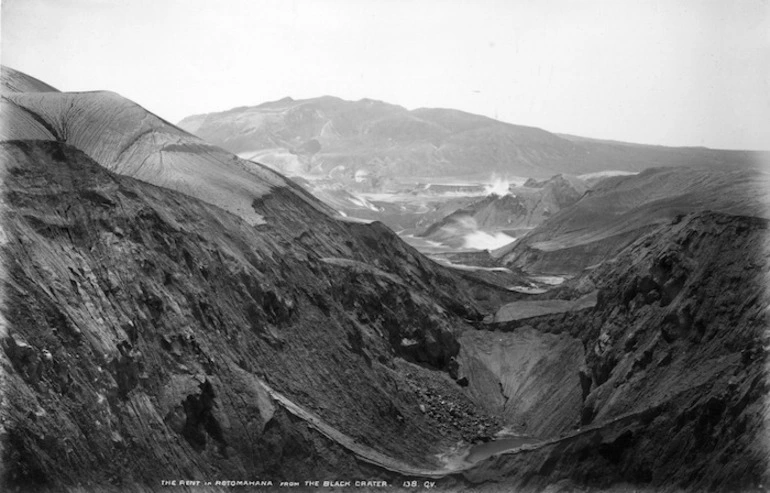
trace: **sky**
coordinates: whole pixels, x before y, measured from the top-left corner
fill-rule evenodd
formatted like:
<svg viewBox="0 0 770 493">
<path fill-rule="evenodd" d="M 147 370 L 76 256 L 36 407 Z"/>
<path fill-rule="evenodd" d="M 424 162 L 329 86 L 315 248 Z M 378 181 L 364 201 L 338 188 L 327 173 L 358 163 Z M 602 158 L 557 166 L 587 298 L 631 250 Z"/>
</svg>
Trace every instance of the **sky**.
<svg viewBox="0 0 770 493">
<path fill-rule="evenodd" d="M 311 0 L 2 0 L 0 47 L 1 62 L 66 91 L 108 89 L 119 93 L 175 123 L 185 116 L 262 103 L 289 96 L 296 99 L 330 95 L 352 100 L 373 98 L 404 106 L 453 108 L 555 132 L 642 143 L 736 149 L 770 149 L 770 0 Z"/>
</svg>

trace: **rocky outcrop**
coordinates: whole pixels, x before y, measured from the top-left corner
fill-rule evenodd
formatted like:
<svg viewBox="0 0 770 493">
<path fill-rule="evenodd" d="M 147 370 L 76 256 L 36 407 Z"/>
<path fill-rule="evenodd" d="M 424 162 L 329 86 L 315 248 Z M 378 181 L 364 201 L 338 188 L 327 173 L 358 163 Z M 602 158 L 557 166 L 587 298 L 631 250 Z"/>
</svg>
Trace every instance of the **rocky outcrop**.
<svg viewBox="0 0 770 493">
<path fill-rule="evenodd" d="M 503 482 L 519 491 L 538 491 L 549 485 L 578 490 L 611 489 L 744 491 L 763 487 L 770 477 L 768 468 L 766 378 L 768 280 L 767 220 L 707 212 L 683 217 L 634 242 L 614 260 L 604 264 L 589 275 L 600 291 L 596 308 L 563 316 L 544 317 L 534 325 L 539 332 L 568 335 L 582 341 L 586 353 L 579 421 L 581 430 L 513 455 L 503 455 L 479 465 L 464 476 L 472 490 L 494 489 L 487 481 Z"/>
<path fill-rule="evenodd" d="M 621 211 L 611 231 L 631 236 L 618 256 L 611 248 L 598 266 L 541 297 L 563 302 L 558 313 L 551 304 L 509 305 L 501 323 L 483 324 L 484 314 L 525 294 L 501 292 L 469 275 L 458 275 L 421 256 L 382 224 L 340 220 L 287 179 L 209 146 L 111 93 L 3 93 L 4 135 L 25 138 L 0 144 L 0 174 L 4 183 L 0 237 L 3 300 L 0 314 L 0 489 L 11 491 L 158 490 L 163 479 L 289 480 L 355 478 L 387 479 L 397 485 L 403 477 L 435 477 L 446 490 L 646 488 L 735 490 L 760 487 L 770 481 L 765 424 L 768 254 L 765 243 L 768 222 L 760 218 L 712 213 L 679 216 L 661 226 L 669 211 L 723 204 L 726 212 L 756 212 L 757 194 L 745 185 L 756 177 L 748 171 L 674 175 L 675 198 L 663 187 L 658 202 L 638 204 L 645 193 L 622 188 L 624 177 L 602 182 L 615 201 L 593 203 L 587 196 L 568 209 L 591 225 L 597 212 L 582 205 L 597 205 L 602 214 Z M 446 460 L 459 444 L 487 439 L 502 426 L 544 440 L 473 465 Z M 620 229 L 618 221 L 644 219 L 652 209 L 651 235 Z M 16 76 L 15 88 L 43 91 L 47 88 Z M 559 219 L 551 230 L 571 237 L 577 232 Z M 707 190 L 742 191 L 716 200 L 699 192 Z M 596 300 L 587 305 L 568 302 L 596 290 Z M 460 131 L 465 117 L 459 113 L 444 122 Z M 291 147 L 298 154 L 313 154 L 316 145 Z M 336 123 L 322 130 L 330 137 L 343 131 Z M 421 124 L 412 122 L 403 133 L 417 132 Z"/>
<path fill-rule="evenodd" d="M 255 212 L 270 220 L 256 227 L 223 210 L 181 194 L 110 173 L 80 151 L 60 142 L 14 141 L 0 146 L 5 185 L 3 226 L 4 300 L 1 364 L 5 398 L 2 410 L 3 484 L 8 490 L 38 488 L 54 491 L 73 488 L 160 488 L 161 478 L 302 479 L 372 474 L 366 462 L 357 462 L 351 443 L 416 466 L 436 466 L 434 456 L 462 437 L 479 434 L 478 419 L 491 423 L 484 410 L 465 398 L 461 406 L 472 419 L 449 422 L 440 430 L 420 408 L 426 398 L 410 376 L 424 367 L 445 376 L 431 384 L 432 393 L 459 400 L 458 385 L 448 374 L 460 349 L 456 338 L 470 320 L 481 318 L 472 299 L 456 292 L 465 282 L 416 253 L 383 225 L 337 222 L 288 189 L 278 188 L 253 204 Z M 309 429 L 295 409 L 305 409 L 320 419 Z M 328 436 L 350 436 L 346 446 Z M 316 430 L 338 430 L 326 436 Z M 281 392 L 283 402 L 270 392 Z"/>
</svg>

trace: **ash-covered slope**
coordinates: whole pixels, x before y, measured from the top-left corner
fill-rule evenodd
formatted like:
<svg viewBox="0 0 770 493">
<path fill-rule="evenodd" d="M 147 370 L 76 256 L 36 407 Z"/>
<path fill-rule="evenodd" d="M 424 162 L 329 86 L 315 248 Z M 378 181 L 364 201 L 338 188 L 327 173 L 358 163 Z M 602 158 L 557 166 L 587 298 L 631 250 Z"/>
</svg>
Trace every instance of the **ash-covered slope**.
<svg viewBox="0 0 770 493">
<path fill-rule="evenodd" d="M 5 94 L 19 92 L 58 92 L 58 90 L 47 84 L 35 78 L 4 65 L 0 65 L 0 93 Z"/>
<path fill-rule="evenodd" d="M 170 124 L 136 104 L 114 93 L 103 91 L 79 93 L 39 92 L 17 92 L 4 94 L 0 107 L 3 113 L 3 125 L 0 129 L 0 140 L 28 139 L 49 140 L 67 143 L 80 149 L 96 161 L 112 171 L 160 186 L 176 190 L 218 206 L 243 218 L 252 224 L 258 224 L 266 220 L 254 212 L 252 202 L 277 187 L 290 189 L 306 198 L 308 203 L 327 210 L 323 205 L 273 171 L 255 163 L 242 160 L 223 150 L 205 142 Z"/>
<path fill-rule="evenodd" d="M 514 244 L 498 250 L 495 254 L 503 263 L 532 272 L 561 274 L 573 273 L 612 257 L 640 236 L 679 215 L 708 210 L 732 214 L 764 217 L 768 214 L 766 197 L 770 179 L 764 171 L 750 169 L 738 170 L 713 170 L 686 168 L 660 168 L 647 170 L 637 175 L 611 177 L 600 182 L 574 204 L 560 211 Z"/>
<path fill-rule="evenodd" d="M 0 441 L 3 455 L 0 488 L 4 490 L 160 490 L 162 478 L 249 480 L 387 479 L 397 485 L 406 477 L 444 477 L 444 489 L 541 490 L 546 487 L 633 485 L 728 489 L 766 484 L 764 384 L 767 257 L 762 247 L 768 225 L 760 219 L 706 213 L 680 219 L 633 243 L 618 257 L 570 284 L 554 296 L 599 289 L 596 307 L 472 329 L 467 321 L 481 322 L 479 305 L 500 306 L 501 292 L 457 275 L 424 258 L 379 223 L 342 222 L 285 178 L 209 146 L 111 93 L 55 94 L 33 92 L 4 95 L 3 105 L 13 117 L 5 135 L 26 138 L 0 144 L 0 175 L 4 182 L 1 247 L 4 303 L 0 325 Z M 525 451 L 471 465 L 441 462 L 437 455 L 490 434 L 503 424 L 548 440 Z M 704 175 L 691 185 L 746 192 L 736 174 Z M 617 198 L 621 215 L 647 205 L 628 191 Z M 736 210 L 745 211 L 755 195 L 734 195 Z M 707 202 L 687 196 L 692 208 Z"/>
<path fill-rule="evenodd" d="M 492 173 L 543 178 L 559 173 L 577 174 L 608 170 L 638 171 L 653 166 L 739 167 L 752 164 L 758 154 L 741 151 L 719 151 L 700 148 L 670 148 L 558 136 L 541 129 L 506 123 L 482 116 L 449 109 L 420 109 L 409 111 L 402 107 L 371 100 L 352 101 L 326 96 L 319 98 L 300 100 L 285 99 L 252 107 L 242 107 L 222 112 L 191 116 L 178 123 L 181 127 L 242 157 L 262 162 L 288 175 L 329 174 L 352 184 L 365 182 L 374 188 L 384 187 L 392 178 L 443 176 L 461 176 L 487 180 Z"/>
<path fill-rule="evenodd" d="M 579 360 L 551 370 L 557 378 L 571 365 L 573 374 L 579 371 L 582 390 L 577 409 L 571 416 L 563 416 L 574 396 L 565 395 L 563 404 L 554 405 L 543 414 L 572 421 L 579 429 L 531 449 L 490 459 L 465 474 L 455 489 L 473 491 L 539 491 L 559 486 L 561 491 L 748 491 L 761 490 L 770 478 L 768 439 L 767 364 L 769 295 L 766 289 L 770 273 L 770 253 L 767 242 L 768 220 L 758 218 L 711 213 L 695 213 L 672 222 L 635 241 L 616 258 L 583 277 L 580 284 L 599 288 L 598 302 L 594 309 L 532 320 L 526 331 L 579 339 L 586 351 L 582 369 Z M 494 365 L 510 364 L 509 360 L 495 361 L 493 351 L 475 358 L 494 372 Z M 550 397 L 548 388 L 532 387 L 523 402 Z M 507 337 L 520 334 L 520 327 L 501 324 L 493 327 Z M 541 370 L 527 375 L 542 382 L 551 378 Z"/>
<path fill-rule="evenodd" d="M 276 188 L 254 203 L 255 212 L 270 220 L 256 227 L 223 210 L 187 196 L 109 172 L 80 151 L 64 143 L 47 141 L 11 141 L 0 145 L 0 160 L 5 185 L 3 226 L 4 302 L 0 361 L 4 400 L 2 410 L 3 488 L 41 489 L 159 488 L 162 478 L 299 480 L 382 475 L 395 464 L 437 469 L 434 457 L 457 440 L 485 433 L 494 421 L 464 395 L 446 373 L 425 368 L 452 370 L 466 318 L 479 318 L 472 301 L 458 291 L 464 283 L 421 256 L 380 224 L 346 223 L 332 219 L 286 188 Z M 465 410 L 441 425 L 420 410 L 426 391 Z"/>
<path fill-rule="evenodd" d="M 441 469 L 435 456 L 459 440 L 489 434 L 497 421 L 460 392 L 455 376 L 459 334 L 481 316 L 471 293 L 484 290 L 485 303 L 495 304 L 496 293 L 458 277 L 423 257 L 380 223 L 365 224 L 335 220 L 323 205 L 275 172 L 239 159 L 180 130 L 113 93 L 26 93 L 3 94 L 4 138 L 0 153 L 3 181 L 3 255 L 2 396 L 3 487 L 57 491 L 68 488 L 159 488 L 158 478 L 222 479 L 332 479 L 342 475 L 367 477 Z M 437 402 L 451 402 L 463 411 L 447 420 Z"/>
</svg>

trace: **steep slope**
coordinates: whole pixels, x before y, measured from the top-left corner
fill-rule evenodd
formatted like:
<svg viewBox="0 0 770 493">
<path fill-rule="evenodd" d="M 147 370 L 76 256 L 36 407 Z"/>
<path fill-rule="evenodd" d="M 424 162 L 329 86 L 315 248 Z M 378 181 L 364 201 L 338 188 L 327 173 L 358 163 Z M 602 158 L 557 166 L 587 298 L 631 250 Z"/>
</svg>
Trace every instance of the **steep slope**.
<svg viewBox="0 0 770 493">
<path fill-rule="evenodd" d="M 471 295 L 476 292 L 491 306 L 499 295 L 420 256 L 383 225 L 336 220 L 319 201 L 273 171 L 239 159 L 180 130 L 121 97 L 109 92 L 73 93 L 4 93 L 1 159 L 3 181 L 3 255 L 2 396 L 3 487 L 59 491 L 63 488 L 158 488 L 158 477 L 304 479 L 335 478 L 340 474 L 387 477 L 391 471 L 432 473 L 444 466 L 435 457 L 463 437 L 466 441 L 491 432 L 496 420 L 461 393 L 456 381 L 457 336 L 482 315 Z M 449 421 L 429 395 L 454 403 L 463 410 Z M 44 90 L 40 86 L 16 84 L 23 89 Z"/>
<path fill-rule="evenodd" d="M 190 116 L 178 123 L 181 127 L 242 157 L 264 163 L 288 175 L 330 175 L 351 185 L 364 183 L 373 188 L 386 188 L 392 179 L 408 177 L 455 176 L 487 180 L 492 173 L 512 176 L 544 178 L 559 173 L 578 174 L 609 170 L 637 171 L 654 166 L 740 167 L 754 164 L 760 154 L 740 151 L 719 151 L 700 148 L 671 148 L 620 143 L 555 135 L 541 129 L 506 123 L 482 116 L 449 109 L 409 109 L 373 100 L 349 101 L 326 97 L 302 100 L 285 99 L 252 107 L 242 107 L 222 112 Z"/>
<path fill-rule="evenodd" d="M 492 415 L 499 416 L 507 431 L 543 439 L 552 438 L 574 427 L 582 405 L 581 369 L 585 366 L 584 348 L 579 340 L 566 334 L 545 334 L 527 326 L 511 332 L 495 332 L 477 331 L 464 333 L 460 339 L 461 349 L 458 359 L 459 366 L 458 375 L 467 380 L 467 393 L 473 400 L 482 404 Z"/>
<path fill-rule="evenodd" d="M 647 170 L 637 175 L 611 177 L 600 182 L 576 203 L 560 211 L 514 244 L 494 253 L 505 264 L 533 272 L 562 274 L 573 273 L 612 257 L 640 236 L 679 215 L 705 210 L 710 210 L 734 214 L 766 217 L 767 211 L 765 198 L 770 180 L 766 173 L 756 170 L 710 170 L 686 168 L 661 168 Z"/>
<path fill-rule="evenodd" d="M 532 320 L 528 331 L 577 338 L 585 347 L 585 366 L 581 373 L 582 402 L 571 418 L 578 429 L 548 442 L 485 461 L 446 486 L 469 491 L 540 491 L 558 485 L 564 491 L 593 491 L 607 489 L 622 491 L 750 491 L 762 488 L 770 478 L 768 438 L 767 364 L 769 295 L 766 289 L 770 274 L 770 250 L 767 243 L 768 221 L 758 218 L 698 212 L 661 227 L 634 242 L 617 257 L 585 276 L 600 289 L 596 308 Z M 515 335 L 521 328 L 499 324 L 490 328 Z M 549 393 L 547 387 L 529 394 L 530 399 Z"/>
<path fill-rule="evenodd" d="M 19 92 L 58 92 L 58 90 L 47 84 L 33 77 L 6 66 L 0 66 L 0 93 L 5 94 Z"/>
<path fill-rule="evenodd" d="M 0 140 L 29 139 L 55 140 L 75 146 L 112 171 L 194 196 L 242 217 L 252 224 L 262 223 L 265 219 L 255 213 L 251 203 L 277 187 L 292 189 L 308 198 L 307 202 L 321 209 L 321 204 L 271 170 L 252 162 L 244 161 L 177 128 L 117 94 L 105 92 L 69 93 L 37 92 L 33 93 L 13 93 L 4 95 L 1 108 L 5 121 L 0 133 Z"/>
<path fill-rule="evenodd" d="M 590 304 L 568 303 L 572 308 L 525 313 L 520 302 L 506 305 L 496 323 L 482 324 L 482 312 L 500 307 L 504 294 L 425 259 L 381 224 L 344 221 L 278 174 L 215 149 L 112 93 L 63 94 L 31 92 L 5 95 L 2 103 L 12 118 L 3 136 L 26 138 L 1 143 L 3 308 L 0 323 L 0 489 L 13 491 L 156 490 L 162 478 L 277 480 L 383 478 L 398 486 L 405 477 L 440 478 L 445 489 L 502 491 L 553 488 L 656 487 L 729 490 L 767 485 L 766 392 L 767 223 L 762 219 L 711 213 L 679 215 L 716 204 L 731 212 L 759 211 L 756 173 L 748 171 L 670 171 L 662 179 L 653 172 L 603 181 L 597 199 L 572 226 L 598 228 L 597 214 L 612 214 L 611 227 L 635 238 L 625 247 L 608 241 L 606 261 L 547 296 L 567 298 L 599 292 Z M 501 426 L 545 440 L 474 465 L 450 454 L 459 444 L 487 438 Z M 361 115 L 352 110 L 328 136 L 361 124 Z M 454 131 L 472 127 L 461 113 L 441 124 Z M 299 155 L 317 154 L 319 147 L 306 140 L 293 149 Z M 576 233 L 560 220 L 553 222 L 560 235 Z M 651 235 L 625 224 L 625 220 L 647 224 Z M 418 122 L 404 134 L 434 131 Z M 655 201 L 648 203 L 643 186 L 655 188 Z M 552 218 L 564 213 L 594 198 L 590 194 Z M 707 197 L 703 191 L 728 193 L 728 198 Z M 382 114 L 401 110 L 385 106 Z"/>
<path fill-rule="evenodd" d="M 462 437 L 473 438 L 495 422 L 460 392 L 456 383 L 440 369 L 452 370 L 466 318 L 479 318 L 472 301 L 456 291 L 464 282 L 422 257 L 380 224 L 345 223 L 331 219 L 286 188 L 276 188 L 253 205 L 257 213 L 271 220 L 255 227 L 223 210 L 181 194 L 108 172 L 79 150 L 57 141 L 11 141 L 0 145 L 3 181 L 3 327 L 0 360 L 4 400 L 2 405 L 3 487 L 60 491 L 65 488 L 159 488 L 160 478 L 291 480 L 383 475 L 355 457 L 380 457 L 417 467 L 438 468 L 437 455 Z M 422 413 L 427 390 L 466 411 L 449 423 Z"/>
</svg>

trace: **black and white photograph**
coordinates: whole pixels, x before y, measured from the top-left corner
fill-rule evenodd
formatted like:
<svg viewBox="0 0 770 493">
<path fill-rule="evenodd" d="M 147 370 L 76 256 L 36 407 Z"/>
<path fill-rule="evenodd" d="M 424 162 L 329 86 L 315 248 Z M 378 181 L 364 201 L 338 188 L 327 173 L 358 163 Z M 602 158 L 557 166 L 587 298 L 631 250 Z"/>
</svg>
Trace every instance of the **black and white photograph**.
<svg viewBox="0 0 770 493">
<path fill-rule="evenodd" d="M 770 0 L 0 0 L 0 491 L 11 493 L 397 492 L 522 493 L 770 492 Z"/>
</svg>

